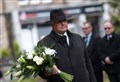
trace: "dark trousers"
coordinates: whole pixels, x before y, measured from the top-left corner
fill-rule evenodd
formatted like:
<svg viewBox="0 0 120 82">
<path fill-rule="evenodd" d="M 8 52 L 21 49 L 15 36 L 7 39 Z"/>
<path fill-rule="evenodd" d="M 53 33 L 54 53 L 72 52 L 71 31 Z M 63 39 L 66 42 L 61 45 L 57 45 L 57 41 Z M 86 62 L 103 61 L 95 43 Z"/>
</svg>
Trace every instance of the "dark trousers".
<svg viewBox="0 0 120 82">
<path fill-rule="evenodd" d="M 97 82 L 103 82 L 103 76 L 102 71 L 97 71 L 99 72 L 95 72 L 94 71 Z"/>
<path fill-rule="evenodd" d="M 110 82 L 120 82 L 120 73 L 111 73 L 113 74 L 108 74 L 108 75 Z"/>
</svg>

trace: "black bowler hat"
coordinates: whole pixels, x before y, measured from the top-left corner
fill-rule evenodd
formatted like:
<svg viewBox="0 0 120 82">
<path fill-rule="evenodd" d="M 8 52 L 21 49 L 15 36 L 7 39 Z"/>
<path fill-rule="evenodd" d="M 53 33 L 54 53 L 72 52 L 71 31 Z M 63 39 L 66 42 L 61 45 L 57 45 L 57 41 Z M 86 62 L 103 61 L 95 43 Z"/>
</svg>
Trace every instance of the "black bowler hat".
<svg viewBox="0 0 120 82">
<path fill-rule="evenodd" d="M 50 21 L 47 21 L 47 23 L 50 23 L 52 21 L 58 21 L 64 19 L 66 19 L 72 16 L 69 15 L 69 16 L 65 14 L 63 10 L 61 9 L 55 9 L 56 10 L 52 10 L 50 13 Z"/>
</svg>

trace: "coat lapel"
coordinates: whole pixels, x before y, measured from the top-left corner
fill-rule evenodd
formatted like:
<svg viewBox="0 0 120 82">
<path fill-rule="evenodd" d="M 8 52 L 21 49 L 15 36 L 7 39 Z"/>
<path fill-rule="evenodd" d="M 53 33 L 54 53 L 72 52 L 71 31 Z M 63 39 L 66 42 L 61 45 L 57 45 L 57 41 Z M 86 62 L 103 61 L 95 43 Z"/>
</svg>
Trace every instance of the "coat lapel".
<svg viewBox="0 0 120 82">
<path fill-rule="evenodd" d="M 88 45 L 87 48 L 91 48 L 93 41 L 94 38 L 93 33 L 91 37 Z"/>
<path fill-rule="evenodd" d="M 50 35 L 55 41 L 56 42 L 57 42 L 66 47 L 69 47 L 68 46 L 68 45 L 66 46 L 64 42 L 62 41 L 61 41 L 60 37 L 62 37 L 57 34 L 52 30 L 50 34 Z M 73 44 L 73 38 L 74 40 L 73 35 L 70 31 L 67 30 L 67 33 L 69 38 L 69 46 L 72 46 Z"/>
</svg>

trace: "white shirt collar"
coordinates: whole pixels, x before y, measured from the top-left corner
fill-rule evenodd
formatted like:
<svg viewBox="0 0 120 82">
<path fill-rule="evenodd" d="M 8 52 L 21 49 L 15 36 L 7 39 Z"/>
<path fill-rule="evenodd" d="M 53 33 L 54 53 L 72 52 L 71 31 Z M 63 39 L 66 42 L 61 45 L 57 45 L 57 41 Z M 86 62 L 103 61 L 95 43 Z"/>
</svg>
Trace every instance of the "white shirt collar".
<svg viewBox="0 0 120 82">
<path fill-rule="evenodd" d="M 92 35 L 92 32 L 90 32 L 87 36 L 89 39 Z"/>
<path fill-rule="evenodd" d="M 56 33 L 61 36 L 65 35 L 67 40 L 68 46 L 69 44 L 69 38 L 67 34 L 67 32 L 63 33 L 65 34 L 62 34 Z"/>
<path fill-rule="evenodd" d="M 61 36 L 65 35 L 66 37 L 67 33 L 65 32 L 66 33 L 62 34 L 56 33 Z"/>
<path fill-rule="evenodd" d="M 107 40 L 110 40 L 112 37 L 112 35 L 107 35 Z"/>
</svg>

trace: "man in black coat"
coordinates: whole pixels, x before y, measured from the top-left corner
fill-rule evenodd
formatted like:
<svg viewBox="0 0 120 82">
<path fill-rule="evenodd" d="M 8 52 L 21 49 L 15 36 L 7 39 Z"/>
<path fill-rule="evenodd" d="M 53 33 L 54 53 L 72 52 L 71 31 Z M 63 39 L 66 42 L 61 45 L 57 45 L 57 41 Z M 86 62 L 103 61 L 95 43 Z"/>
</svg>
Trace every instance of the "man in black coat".
<svg viewBox="0 0 120 82">
<path fill-rule="evenodd" d="M 103 63 L 104 69 L 108 75 L 110 80 L 110 82 L 120 82 L 120 35 L 116 34 L 114 31 L 115 28 L 114 28 L 112 23 L 108 21 L 106 23 L 105 21 L 104 28 L 106 35 L 100 40 L 99 47 L 99 55 Z"/>
<path fill-rule="evenodd" d="M 90 58 L 94 71 L 97 82 L 103 82 L 102 68 L 101 64 L 102 65 L 101 61 L 97 52 L 98 44 L 100 37 L 94 35 L 92 31 L 93 28 L 90 22 L 86 22 L 83 24 L 83 28 L 82 29 L 85 35 L 83 38 L 88 52 L 88 54 Z"/>
<path fill-rule="evenodd" d="M 39 40 L 38 45 L 43 44 L 46 46 L 49 46 L 51 44 L 55 44 L 52 48 L 56 50 L 57 53 L 56 56 L 59 57 L 59 60 L 57 60 L 56 65 L 56 67 L 53 67 L 53 75 L 50 75 L 48 71 L 46 69 L 44 72 L 40 72 L 40 74 L 39 75 L 44 78 L 47 79 L 47 82 L 65 82 L 56 74 L 58 73 L 58 69 L 62 71 L 66 72 L 74 76 L 74 78 L 72 82 L 96 82 L 93 71 L 91 65 L 91 64 L 87 55 L 85 51 L 85 47 L 82 38 L 77 34 L 72 33 L 69 31 L 68 30 L 67 17 L 69 17 L 65 15 L 62 9 L 55 9 L 57 10 L 52 10 L 50 13 L 50 19 L 49 23 L 51 24 L 52 28 L 52 29 L 51 33 L 44 38 L 40 41 Z"/>
</svg>

